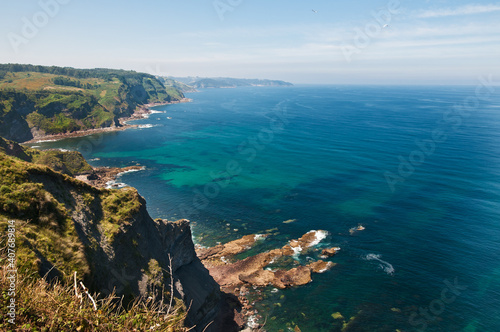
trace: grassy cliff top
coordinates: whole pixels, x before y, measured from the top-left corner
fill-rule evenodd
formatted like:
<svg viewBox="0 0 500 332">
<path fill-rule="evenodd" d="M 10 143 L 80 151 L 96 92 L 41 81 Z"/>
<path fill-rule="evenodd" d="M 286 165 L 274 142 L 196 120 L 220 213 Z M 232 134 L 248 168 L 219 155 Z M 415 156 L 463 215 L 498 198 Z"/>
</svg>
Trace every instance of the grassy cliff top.
<svg viewBox="0 0 500 332">
<path fill-rule="evenodd" d="M 90 270 L 83 244 L 76 231 L 74 219 L 87 214 L 90 223 L 100 230 L 111 245 L 115 236 L 122 231 L 122 226 L 127 225 L 136 216 L 143 205 L 143 201 L 135 189 L 127 188 L 116 190 L 98 189 L 74 178 L 72 175 L 93 170 L 78 152 L 46 151 L 39 151 L 18 145 L 17 143 L 0 138 L 0 229 L 5 229 L 7 219 L 22 220 L 23 227 L 19 229 L 19 239 L 26 244 L 19 251 L 20 264 L 32 273 L 43 270 L 43 266 L 55 266 L 60 276 L 68 276 L 77 270 L 84 277 Z"/>
<path fill-rule="evenodd" d="M 91 172 L 92 168 L 79 152 L 73 151 L 48 150 L 42 151 L 21 146 L 15 142 L 0 137 L 0 151 L 8 155 L 13 156 L 27 162 L 32 162 L 36 164 L 48 166 L 54 170 L 73 176 L 85 173 Z"/>
</svg>

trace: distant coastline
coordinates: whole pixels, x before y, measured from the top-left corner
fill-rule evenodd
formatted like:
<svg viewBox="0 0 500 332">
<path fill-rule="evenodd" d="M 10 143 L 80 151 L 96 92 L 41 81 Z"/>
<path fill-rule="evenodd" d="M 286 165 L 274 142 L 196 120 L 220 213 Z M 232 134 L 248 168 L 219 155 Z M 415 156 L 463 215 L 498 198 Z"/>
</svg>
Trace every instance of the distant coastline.
<svg viewBox="0 0 500 332">
<path fill-rule="evenodd" d="M 167 77 L 163 79 L 169 79 L 181 83 L 194 89 L 219 88 L 226 88 L 249 87 L 269 87 L 273 86 L 286 87 L 293 86 L 292 83 L 280 80 L 258 79 L 243 79 L 239 78 L 217 77 Z"/>
</svg>

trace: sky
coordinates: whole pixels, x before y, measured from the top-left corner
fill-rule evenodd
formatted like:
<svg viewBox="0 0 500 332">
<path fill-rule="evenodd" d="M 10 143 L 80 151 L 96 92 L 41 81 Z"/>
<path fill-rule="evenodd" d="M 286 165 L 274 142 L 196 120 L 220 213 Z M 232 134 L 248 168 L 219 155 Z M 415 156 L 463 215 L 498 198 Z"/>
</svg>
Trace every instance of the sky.
<svg viewBox="0 0 500 332">
<path fill-rule="evenodd" d="M 144 1 L 74 0 L 0 0 L 0 63 L 25 63 L 83 68 L 117 68 L 168 76 L 231 77 L 279 79 L 299 84 L 475 84 L 479 76 L 500 75 L 500 2 L 484 0 L 473 1 L 455 0 L 416 1 L 402 0 L 285 0 L 148 0 Z"/>
</svg>

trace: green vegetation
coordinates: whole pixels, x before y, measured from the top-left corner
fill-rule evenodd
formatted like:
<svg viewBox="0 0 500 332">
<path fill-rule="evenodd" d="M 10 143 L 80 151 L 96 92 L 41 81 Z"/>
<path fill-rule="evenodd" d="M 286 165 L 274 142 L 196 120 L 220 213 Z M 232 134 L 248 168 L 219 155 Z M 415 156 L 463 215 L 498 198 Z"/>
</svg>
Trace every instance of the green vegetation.
<svg viewBox="0 0 500 332">
<path fill-rule="evenodd" d="M 0 153 L 0 213 L 13 218 L 23 218 L 41 226 L 48 226 L 56 229 L 66 226 L 67 212 L 63 204 L 54 199 L 52 195 L 44 189 L 41 183 L 30 182 L 30 177 L 39 172 L 50 171 L 48 168 L 19 161 Z"/>
<path fill-rule="evenodd" d="M 39 164 L 48 166 L 53 169 L 60 172 L 73 176 L 84 173 L 91 172 L 92 168 L 85 160 L 79 152 L 73 151 L 67 151 L 63 152 L 58 150 L 45 150 L 47 151 L 32 150 L 30 153 L 32 157 L 32 162 Z"/>
<path fill-rule="evenodd" d="M 174 93 L 178 93 L 179 91 L 186 92 L 196 92 L 197 90 L 191 86 L 190 86 L 186 84 L 167 77 L 158 77 L 158 81 L 159 79 L 165 86 L 168 92 L 170 90 Z"/>
<path fill-rule="evenodd" d="M 76 181 L 63 174 L 55 172 L 45 166 L 31 164 L 0 153 L 0 229 L 3 235 L 7 233 L 7 219 L 19 219 L 27 220 L 19 225 L 17 237 L 19 243 L 24 244 L 18 247 L 17 254 L 20 270 L 27 274 L 40 273 L 43 264 L 57 267 L 54 271 L 55 275 L 62 277 L 70 275 L 72 271 L 77 271 L 83 275 L 88 274 L 89 268 L 85 257 L 82 244 L 78 237 L 68 210 L 70 203 L 56 197 L 44 187 L 43 183 L 33 180 L 41 175 L 53 178 L 55 184 L 61 187 L 64 181 Z"/>
<path fill-rule="evenodd" d="M 17 125 L 23 124 L 22 130 L 33 129 L 42 134 L 57 134 L 97 128 L 109 127 L 118 123 L 118 118 L 130 116 L 140 105 L 156 102 L 168 102 L 181 100 L 184 96 L 180 90 L 172 85 L 166 86 L 152 75 L 131 71 L 104 69 L 82 69 L 11 64 L 0 64 L 0 135 L 9 138 L 16 138 L 11 132 L 13 123 Z"/>
<path fill-rule="evenodd" d="M 16 157 L 24 161 L 32 162 L 36 164 L 48 166 L 50 168 L 68 175 L 74 176 L 92 171 L 92 167 L 90 166 L 79 152 L 73 151 L 46 150 L 44 151 L 22 147 L 18 144 L 12 141 L 6 140 L 0 137 L 0 152 Z"/>
<path fill-rule="evenodd" d="M 28 277 L 24 274 L 19 274 L 16 287 L 16 315 L 15 326 L 8 321 L 7 309 L 10 299 L 8 291 L 10 284 L 6 273 L 1 273 L 0 280 L 0 330 L 5 331 L 21 330 L 26 331 L 45 331 L 49 332 L 70 331 L 163 331 L 171 332 L 178 331 L 189 331 L 184 326 L 186 311 L 181 301 L 177 301 L 169 311 L 169 305 L 167 301 L 159 303 L 153 299 L 142 301 L 136 300 L 125 309 L 113 294 L 101 299 L 94 293 L 93 298 L 96 302 L 96 309 L 87 295 L 78 287 L 79 296 L 75 295 L 73 284 L 65 284 L 58 282 L 50 284 L 43 279 Z M 7 264 L 3 257 L 7 256 L 3 248 L 0 252 L 0 260 L 3 272 Z M 0 246 L 4 248 L 6 238 L 1 238 Z"/>
<path fill-rule="evenodd" d="M 133 221 L 145 203 L 135 189 L 101 190 L 86 184 L 70 176 L 89 170 L 89 166 L 78 152 L 39 151 L 24 147 L 0 137 L 0 265 L 3 271 L 0 275 L 0 330 L 7 331 L 18 329 L 33 331 L 184 331 L 185 308 L 180 300 L 169 309 L 169 293 L 165 294 L 165 299 L 134 300 L 124 308 L 122 300 L 113 294 L 101 299 L 99 294 L 92 297 L 98 301 L 95 309 L 86 294 L 79 288 L 80 297 L 75 296 L 73 277 L 74 272 L 90 287 L 102 246 L 103 235 L 109 239 L 106 245 L 107 250 L 113 250 L 113 238 Z M 18 274 L 16 301 L 16 325 L 11 325 L 6 314 L 9 288 L 10 283 L 5 272 L 9 262 L 7 258 L 7 229 L 15 223 L 16 254 Z M 163 287 L 163 269 L 155 259 L 150 259 L 143 268 L 157 289 Z M 87 237 L 81 235 L 82 218 L 86 218 Z M 130 293 L 124 293 L 125 298 L 130 298 Z M 138 246 L 133 241 L 130 246 Z"/>
<path fill-rule="evenodd" d="M 128 225 L 131 218 L 138 213 L 141 207 L 141 202 L 140 197 L 136 189 L 132 188 L 124 188 L 120 190 L 107 190 L 102 192 L 101 198 L 104 215 L 101 225 L 103 227 L 104 233 L 112 242 L 115 236 L 120 230 L 120 225 Z"/>
<path fill-rule="evenodd" d="M 57 85 L 66 86 L 73 86 L 71 87 L 90 89 L 94 88 L 94 86 L 93 85 L 89 83 L 83 84 L 78 80 L 73 80 L 66 77 L 60 76 L 59 76 L 52 79 L 53 83 Z"/>
<path fill-rule="evenodd" d="M 153 281 L 152 283 L 156 288 L 161 289 L 164 272 L 159 263 L 155 259 L 151 259 L 148 263 L 148 268 L 145 272 L 149 279 Z"/>
<path fill-rule="evenodd" d="M 81 266 L 85 273 L 89 270 L 88 266 L 76 258 L 82 251 L 81 243 L 78 239 L 71 215 L 79 206 L 79 200 L 86 204 L 92 203 L 97 199 L 102 220 L 94 220 L 102 226 L 106 236 L 111 240 L 120 230 L 120 225 L 127 225 L 138 212 L 142 205 L 142 200 L 135 189 L 129 188 L 118 190 L 100 190 L 68 176 L 92 169 L 78 152 L 40 151 L 20 146 L 16 143 L 0 138 L 0 217 L 27 220 L 28 224 L 24 226 L 20 234 L 29 245 L 24 248 L 32 253 L 26 253 L 26 257 L 42 256 L 59 267 L 62 274 L 71 274 L 75 266 Z M 45 165 L 52 166 L 67 174 L 58 173 Z M 72 252 L 75 258 L 67 253 Z M 4 154 L 13 154 L 15 157 Z"/>
</svg>

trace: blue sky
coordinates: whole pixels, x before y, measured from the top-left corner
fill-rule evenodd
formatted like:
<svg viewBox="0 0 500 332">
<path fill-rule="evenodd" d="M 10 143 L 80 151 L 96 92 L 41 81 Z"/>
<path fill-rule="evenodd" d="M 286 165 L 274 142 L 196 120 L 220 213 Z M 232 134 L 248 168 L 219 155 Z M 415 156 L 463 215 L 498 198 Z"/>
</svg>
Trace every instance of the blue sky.
<svg viewBox="0 0 500 332">
<path fill-rule="evenodd" d="M 28 63 L 86 68 L 100 67 L 130 69 L 160 75 L 189 76 L 220 76 L 281 79 L 297 83 L 368 84 L 474 84 L 480 75 L 500 74 L 500 1 L 452 1 L 360 0 L 356 1 L 320 0 L 305 1 L 293 0 L 195 0 L 173 1 L 168 0 L 130 1 L 27 0 L 19 1 L 0 0 L 0 62 Z"/>
</svg>

